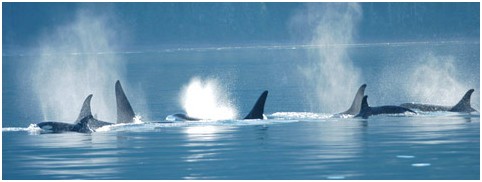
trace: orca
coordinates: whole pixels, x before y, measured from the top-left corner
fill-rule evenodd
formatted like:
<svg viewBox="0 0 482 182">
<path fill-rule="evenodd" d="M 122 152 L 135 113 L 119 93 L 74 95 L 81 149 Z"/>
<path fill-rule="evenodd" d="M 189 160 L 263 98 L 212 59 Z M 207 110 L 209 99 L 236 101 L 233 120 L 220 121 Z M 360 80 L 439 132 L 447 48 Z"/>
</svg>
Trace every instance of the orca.
<svg viewBox="0 0 482 182">
<path fill-rule="evenodd" d="M 116 124 L 125 123 L 133 123 L 134 121 L 135 114 L 130 103 L 125 94 L 119 80 L 117 80 L 115 84 L 116 104 L 117 119 Z M 107 122 L 98 120 L 96 119 L 91 119 L 88 124 L 91 129 L 95 131 L 98 128 L 108 125 L 113 125 L 114 123 Z"/>
<path fill-rule="evenodd" d="M 368 96 L 364 96 L 361 103 L 361 107 L 360 112 L 354 117 L 362 117 L 363 119 L 367 119 L 368 117 L 372 115 L 387 114 L 395 114 L 408 112 L 415 113 L 417 113 L 412 110 L 404 107 L 398 106 L 385 106 L 371 107 L 368 105 L 367 100 Z"/>
<path fill-rule="evenodd" d="M 263 117 L 265 104 L 267 98 L 268 92 L 266 89 L 260 96 L 249 113 L 243 118 L 246 119 L 264 119 L 264 115 Z M 203 118 L 197 118 L 189 116 L 186 114 L 181 113 L 177 113 L 177 114 L 170 115 L 166 117 L 166 120 L 185 121 L 197 121 L 205 119 Z"/>
<path fill-rule="evenodd" d="M 360 112 L 362 100 L 364 96 L 365 89 L 367 85 L 365 84 L 364 84 L 360 86 L 357 92 L 350 108 L 347 110 L 343 112 L 339 113 L 340 114 L 356 115 L 357 114 Z"/>
<path fill-rule="evenodd" d="M 38 123 L 37 126 L 45 131 L 56 133 L 71 131 L 73 132 L 88 133 L 93 132 L 97 129 L 104 126 L 109 125 L 113 125 L 114 123 L 107 122 L 99 120 L 93 117 L 90 105 L 91 99 L 93 95 L 91 93 L 85 100 L 81 109 L 81 111 L 77 119 L 73 124 L 67 123 L 57 122 L 51 121 Z M 122 123 L 133 123 L 135 115 L 133 110 L 123 90 L 119 80 L 116 81 L 115 87 L 117 110 L 117 124 Z"/>
<path fill-rule="evenodd" d="M 466 112 L 468 113 L 476 111 L 478 111 L 473 108 L 472 109 L 470 102 L 471 96 L 474 91 L 474 89 L 469 89 L 462 98 L 456 105 L 452 106 L 446 106 L 434 105 L 426 104 L 410 103 L 406 103 L 399 105 L 410 109 L 414 109 L 422 111 L 426 111 L 430 112 L 437 111 L 461 112 Z"/>
<path fill-rule="evenodd" d="M 203 119 L 188 116 L 187 114 L 179 113 L 175 113 L 177 114 L 169 115 L 170 116 L 166 117 L 166 120 L 170 120 L 183 121 L 198 121 Z M 170 118 L 172 119 L 169 119 Z"/>
<path fill-rule="evenodd" d="M 91 113 L 90 106 L 90 102 L 93 95 L 91 94 L 87 96 L 87 97 L 84 101 L 84 102 L 79 115 L 77 119 L 74 123 L 74 124 L 69 123 L 57 122 L 53 121 L 43 122 L 36 124 L 36 125 L 44 131 L 56 133 L 64 132 L 68 131 L 84 133 L 89 133 L 93 131 L 88 125 L 90 120 L 94 119 Z"/>
<path fill-rule="evenodd" d="M 43 130 L 43 131 L 55 133 L 59 133 L 69 131 L 83 133 L 90 133 L 93 131 L 88 126 L 89 119 L 91 119 L 90 117 L 86 117 L 81 120 L 78 124 L 72 124 L 68 123 L 58 122 L 51 121 L 38 123 L 37 126 Z"/>
</svg>

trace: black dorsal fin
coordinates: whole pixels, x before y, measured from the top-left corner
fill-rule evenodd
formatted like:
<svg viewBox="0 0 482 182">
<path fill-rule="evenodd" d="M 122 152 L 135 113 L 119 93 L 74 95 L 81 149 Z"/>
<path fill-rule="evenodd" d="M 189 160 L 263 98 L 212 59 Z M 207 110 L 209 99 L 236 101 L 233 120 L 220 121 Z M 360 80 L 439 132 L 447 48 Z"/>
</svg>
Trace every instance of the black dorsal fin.
<svg viewBox="0 0 482 182">
<path fill-rule="evenodd" d="M 361 110 L 365 110 L 369 108 L 369 106 L 367 100 L 368 96 L 365 95 L 362 100 L 361 105 L 360 111 Z"/>
<path fill-rule="evenodd" d="M 119 81 L 120 80 L 118 80 L 115 85 L 116 100 L 117 106 L 117 123 L 132 123 L 135 116 L 135 114 L 125 94 Z"/>
<path fill-rule="evenodd" d="M 90 128 L 89 123 L 90 120 L 94 118 L 92 117 L 94 116 L 90 115 L 79 120 L 77 124 L 72 128 L 72 131 L 83 133 L 90 133 L 94 131 Z"/>
<path fill-rule="evenodd" d="M 263 119 L 264 108 L 266 99 L 267 99 L 268 92 L 267 90 L 263 92 L 256 102 L 252 109 L 249 113 L 244 119 Z"/>
<path fill-rule="evenodd" d="M 346 114 L 355 115 L 359 113 L 361 108 L 361 104 L 364 94 L 365 89 L 367 85 L 365 84 L 363 84 L 358 90 L 353 101 L 351 107 L 346 111 L 339 114 Z"/>
<path fill-rule="evenodd" d="M 471 96 L 474 91 L 474 89 L 471 89 L 467 91 L 463 97 L 455 106 L 450 109 L 450 111 L 455 112 L 470 112 L 477 111 L 471 107 L 470 102 Z"/>
<path fill-rule="evenodd" d="M 360 112 L 354 117 L 361 117 L 365 119 L 367 119 L 370 114 L 370 108 L 367 102 L 367 100 L 368 96 L 364 96 L 361 103 L 361 107 Z"/>
<path fill-rule="evenodd" d="M 83 119 L 84 118 L 92 115 L 91 113 L 91 109 L 90 105 L 91 99 L 93 95 L 91 94 L 89 95 L 88 95 L 86 99 L 85 99 L 83 104 L 79 115 L 75 122 L 76 123 L 77 123 Z"/>
</svg>

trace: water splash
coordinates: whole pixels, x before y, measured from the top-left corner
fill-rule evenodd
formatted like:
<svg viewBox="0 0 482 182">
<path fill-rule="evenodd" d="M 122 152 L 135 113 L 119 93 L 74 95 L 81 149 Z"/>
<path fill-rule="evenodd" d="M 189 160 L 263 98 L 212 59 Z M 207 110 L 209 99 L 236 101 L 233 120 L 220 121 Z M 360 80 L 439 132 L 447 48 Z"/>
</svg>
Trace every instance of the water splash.
<svg viewBox="0 0 482 182">
<path fill-rule="evenodd" d="M 291 23 L 292 27 L 296 27 L 296 30 L 307 28 L 312 32 L 297 32 L 311 35 L 311 44 L 318 46 L 309 52 L 308 64 L 306 64 L 298 67 L 305 79 L 306 101 L 310 104 L 311 111 L 335 112 L 339 112 L 347 108 L 351 101 L 352 97 L 360 83 L 360 74 L 358 69 L 354 67 L 348 53 L 348 45 L 352 44 L 355 36 L 357 24 L 361 19 L 362 13 L 362 9 L 360 5 L 356 3 L 318 3 L 314 4 L 306 4 L 305 8 L 293 17 Z"/>
<path fill-rule="evenodd" d="M 197 77 L 191 79 L 189 84 L 183 88 L 181 94 L 180 98 L 181 104 L 186 113 L 190 116 L 196 118 L 209 119 L 220 120 L 229 119 L 233 119 L 237 118 L 237 110 L 229 97 L 229 92 L 224 88 L 220 85 L 218 80 L 212 78 L 204 80 Z"/>
<path fill-rule="evenodd" d="M 87 10 L 79 10 L 74 20 L 64 25 L 58 27 L 54 30 L 45 34 L 40 39 L 39 45 L 40 55 L 38 60 L 32 60 L 36 62 L 32 67 L 31 75 L 32 85 L 32 89 L 39 99 L 42 110 L 44 116 L 44 120 L 51 120 L 74 121 L 79 112 L 83 101 L 88 94 L 94 94 L 92 101 L 92 110 L 94 115 L 101 120 L 115 121 L 116 115 L 115 105 L 114 84 L 116 80 L 123 78 L 124 66 L 120 57 L 116 54 L 106 54 L 114 51 L 121 42 L 117 37 L 117 31 L 112 28 L 113 21 L 110 17 L 101 15 Z"/>
</svg>

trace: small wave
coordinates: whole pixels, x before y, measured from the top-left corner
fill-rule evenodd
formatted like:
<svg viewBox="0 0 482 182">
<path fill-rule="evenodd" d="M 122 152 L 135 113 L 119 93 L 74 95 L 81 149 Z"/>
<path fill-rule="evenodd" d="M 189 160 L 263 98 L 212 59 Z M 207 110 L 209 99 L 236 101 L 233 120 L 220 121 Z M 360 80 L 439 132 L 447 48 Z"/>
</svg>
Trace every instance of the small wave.
<svg viewBox="0 0 482 182">
<path fill-rule="evenodd" d="M 30 124 L 29 126 L 25 128 L 23 127 L 10 127 L 2 128 L 2 132 L 11 132 L 22 131 L 33 132 L 37 132 L 41 131 L 41 127 L 40 129 L 36 124 Z"/>
<path fill-rule="evenodd" d="M 4 132 L 17 131 L 28 131 L 28 128 L 16 127 L 9 127 L 5 128 L 2 128 L 3 133 Z"/>
<path fill-rule="evenodd" d="M 420 116 L 420 113 L 413 113 L 409 112 L 405 112 L 403 113 L 386 114 L 382 114 L 374 115 L 369 116 L 369 118 L 379 118 L 396 117 L 411 117 Z"/>
<path fill-rule="evenodd" d="M 217 124 L 222 125 L 229 125 L 236 126 L 255 125 L 264 125 L 277 124 L 288 123 L 299 122 L 299 120 L 289 119 L 268 119 L 264 120 L 258 119 L 248 119 L 246 120 L 230 120 L 222 121 Z"/>
<path fill-rule="evenodd" d="M 321 113 L 301 112 L 277 112 L 268 116 L 268 119 L 286 119 L 290 120 L 295 119 L 328 119 L 333 117 L 335 115 L 331 114 Z"/>
<path fill-rule="evenodd" d="M 144 128 L 145 124 L 144 122 L 137 121 L 133 123 L 123 123 L 108 125 L 98 128 L 94 131 L 98 132 L 115 131 L 129 130 L 133 130 L 141 128 Z"/>
<path fill-rule="evenodd" d="M 270 119 L 266 120 L 255 119 L 251 120 L 211 120 L 189 121 L 178 122 L 162 121 L 148 121 L 141 123 L 127 123 L 108 125 L 97 129 L 96 132 L 101 132 L 124 131 L 152 131 L 161 128 L 181 127 L 198 126 L 242 126 L 257 125 L 261 125 L 265 126 L 267 125 L 287 123 L 298 122 L 298 120 L 287 120 L 283 119 L 283 120 Z"/>
<path fill-rule="evenodd" d="M 416 111 L 418 115 L 422 116 L 423 117 L 441 116 L 453 117 L 451 116 L 459 117 L 466 117 L 464 116 L 471 117 L 480 117 L 480 113 L 478 112 L 467 113 L 457 112 L 439 111 L 434 111 L 430 112 L 424 111 Z"/>
<path fill-rule="evenodd" d="M 104 132 L 127 131 L 135 131 L 139 132 L 148 131 L 153 131 L 160 128 L 180 127 L 199 126 L 234 126 L 265 125 L 277 124 L 297 122 L 299 120 L 274 119 L 260 120 L 261 119 L 245 120 L 212 120 L 190 121 L 177 122 L 165 121 L 148 121 L 144 122 L 137 118 L 134 123 L 124 123 L 108 125 L 98 128 L 94 131 L 99 132 Z M 39 133 L 43 130 L 35 124 L 30 124 L 29 127 L 10 127 L 2 128 L 2 131 L 5 132 L 26 131 L 30 133 L 35 134 Z"/>
<path fill-rule="evenodd" d="M 399 117 L 408 117 L 406 116 L 410 117 L 419 115 L 418 113 L 406 112 L 402 113 L 392 114 L 386 114 L 386 116 Z"/>
</svg>

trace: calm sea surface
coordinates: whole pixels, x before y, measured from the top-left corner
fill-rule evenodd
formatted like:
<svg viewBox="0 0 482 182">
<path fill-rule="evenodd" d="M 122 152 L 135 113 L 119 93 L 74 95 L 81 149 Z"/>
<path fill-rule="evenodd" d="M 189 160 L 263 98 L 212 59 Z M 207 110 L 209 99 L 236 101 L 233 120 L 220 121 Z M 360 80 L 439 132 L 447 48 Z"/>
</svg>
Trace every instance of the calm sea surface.
<svg viewBox="0 0 482 182">
<path fill-rule="evenodd" d="M 366 119 L 342 118 L 333 116 L 332 108 L 313 110 L 306 95 L 310 90 L 303 86 L 306 82 L 299 70 L 305 61 L 315 59 L 307 55 L 312 48 L 296 46 L 278 47 L 267 46 L 244 48 L 225 47 L 210 49 L 165 49 L 120 53 L 113 53 L 123 58 L 118 62 L 126 68 L 122 82 L 134 108 L 143 118 L 143 123 L 110 126 L 90 134 L 72 133 L 42 134 L 28 125 L 44 121 L 39 98 L 34 95 L 27 83 L 22 83 L 24 72 L 40 56 L 36 55 L 13 55 L 3 56 L 3 94 L 2 167 L 3 179 L 480 179 L 480 119 L 478 114 L 474 115 L 442 112 L 411 115 L 377 116 Z M 480 55 L 478 43 L 455 42 L 390 45 L 357 45 L 349 48 L 349 54 L 353 61 L 353 65 L 361 70 L 363 77 L 362 82 L 368 84 L 366 92 L 370 97 L 372 105 L 396 104 L 413 101 L 401 89 L 397 92 L 397 85 L 381 84 L 380 72 L 395 65 L 421 64 L 413 57 L 423 54 L 452 57 L 461 72 L 458 76 L 469 79 L 476 90 L 472 99 L 472 106 L 479 110 Z M 163 123 L 151 123 L 157 121 L 163 121 L 167 115 L 184 111 L 178 99 L 180 91 L 195 76 L 205 79 L 212 77 L 218 80 L 220 85 L 225 85 L 236 107 L 240 118 L 245 115 L 263 90 L 270 90 L 265 110 L 268 120 L 233 120 Z M 348 96 L 345 110 L 351 103 L 355 90 Z M 406 72 L 394 73 L 401 81 Z M 74 105 L 80 106 L 81 101 L 75 101 Z M 454 98 L 462 98 L 462 92 Z M 143 90 L 142 94 L 133 91 Z M 114 91 L 113 86 L 106 88 Z"/>
</svg>

